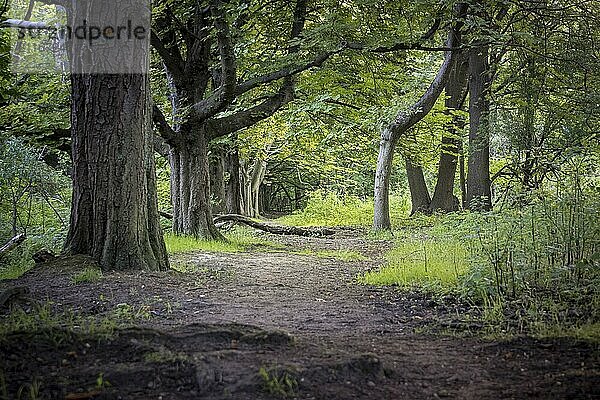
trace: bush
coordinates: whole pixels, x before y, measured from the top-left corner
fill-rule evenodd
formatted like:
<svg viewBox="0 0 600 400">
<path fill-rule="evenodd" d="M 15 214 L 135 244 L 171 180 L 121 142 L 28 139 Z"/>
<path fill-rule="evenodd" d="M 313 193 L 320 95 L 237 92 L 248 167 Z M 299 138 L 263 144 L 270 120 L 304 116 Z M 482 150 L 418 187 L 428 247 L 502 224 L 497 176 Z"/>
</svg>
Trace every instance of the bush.
<svg viewBox="0 0 600 400">
<path fill-rule="evenodd" d="M 32 254 L 42 248 L 58 251 L 64 241 L 69 215 L 70 186 L 67 178 L 59 172 L 46 165 L 42 160 L 43 151 L 37 150 L 25 144 L 21 139 L 0 137 L 0 242 L 4 243 L 18 233 L 25 233 L 28 237 L 23 244 L 5 256 L 0 266 L 0 279 L 15 278 L 19 276 L 33 265 Z"/>
</svg>

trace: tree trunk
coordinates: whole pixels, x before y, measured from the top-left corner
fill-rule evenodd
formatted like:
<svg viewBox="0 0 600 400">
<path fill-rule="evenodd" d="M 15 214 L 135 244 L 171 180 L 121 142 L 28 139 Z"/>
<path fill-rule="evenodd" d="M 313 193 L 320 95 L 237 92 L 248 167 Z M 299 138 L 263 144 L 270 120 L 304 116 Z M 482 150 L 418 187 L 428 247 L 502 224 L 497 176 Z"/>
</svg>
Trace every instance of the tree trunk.
<svg viewBox="0 0 600 400">
<path fill-rule="evenodd" d="M 374 208 L 374 230 L 391 230 L 391 224 L 389 210 L 389 175 L 391 171 L 394 147 L 401 136 L 428 114 L 433 107 L 444 88 L 454 65 L 456 56 L 453 52 L 447 52 L 444 61 L 430 85 L 423 95 L 407 110 L 398 113 L 395 118 L 382 132 L 375 179 Z M 456 27 L 452 27 L 446 44 L 451 47 L 457 44 Z M 465 7 L 461 5 L 457 11 L 461 10 Z"/>
<path fill-rule="evenodd" d="M 174 208 L 173 229 L 174 233 L 181 235 L 189 235 L 199 238 L 221 240 L 226 240 L 214 225 L 210 200 L 210 189 L 209 166 L 206 136 L 201 132 L 196 132 L 193 143 L 186 142 L 185 144 L 173 146 L 171 150 L 171 179 L 172 185 L 171 189 Z"/>
<path fill-rule="evenodd" d="M 491 188 L 489 168 L 489 126 L 488 119 L 489 109 L 488 92 L 491 81 L 488 60 L 488 46 L 482 46 L 471 49 L 469 57 L 469 115 L 470 119 L 469 136 L 469 152 L 467 176 L 467 207 L 471 209 L 486 210 L 491 209 Z"/>
<path fill-rule="evenodd" d="M 159 221 L 154 172 L 153 145 L 150 132 L 149 85 L 147 75 L 126 75 L 72 74 L 72 104 L 73 188 L 70 226 L 65 245 L 65 252 L 69 254 L 86 254 L 98 261 L 102 268 L 122 270 L 140 269 L 147 270 L 163 270 L 168 268 L 168 261 Z"/>
<path fill-rule="evenodd" d="M 391 138 L 391 130 L 385 129 L 382 134 L 379 149 L 379 153 L 377 163 L 375 179 L 374 200 L 374 223 L 373 227 L 375 231 L 387 230 L 391 230 L 391 225 L 389 201 L 389 182 L 393 159 L 393 155 L 395 146 L 395 141 Z"/>
<path fill-rule="evenodd" d="M 430 207 L 430 212 L 440 211 L 445 212 L 457 211 L 458 205 L 453 194 L 454 185 L 459 153 L 459 149 L 461 142 L 458 131 L 464 124 L 461 118 L 455 114 L 453 114 L 451 123 L 448 127 L 447 133 L 442 138 L 440 158 L 438 167 L 437 182 L 431 202 Z M 465 94 L 467 83 L 468 65 L 465 60 L 459 59 L 449 78 L 446 88 L 446 96 L 445 103 L 446 111 L 450 113 L 461 109 Z"/>
<path fill-rule="evenodd" d="M 226 158 L 226 169 L 228 174 L 228 178 L 226 192 L 226 209 L 228 214 L 242 214 L 240 175 L 240 169 L 239 154 L 237 144 L 235 144 L 227 151 Z"/>
<path fill-rule="evenodd" d="M 224 156 L 223 151 L 219 146 L 214 146 L 211 152 L 212 156 L 210 160 L 210 180 L 211 196 L 212 212 L 215 214 L 220 214 L 226 211 L 225 181 L 224 176 L 225 171 L 224 164 Z"/>
<path fill-rule="evenodd" d="M 422 167 L 414 164 L 407 158 L 405 161 L 407 175 L 411 196 L 411 215 L 420 212 L 427 212 L 429 209 L 431 200 L 427 186 L 425 181 Z"/>
<path fill-rule="evenodd" d="M 466 180 L 465 163 L 464 150 L 464 146 L 461 145 L 459 149 L 459 182 L 461 194 L 461 205 L 463 209 L 467 209 L 466 202 Z"/>
<path fill-rule="evenodd" d="M 253 167 L 252 172 L 250 179 L 249 185 L 250 200 L 251 207 L 248 216 L 255 218 L 260 218 L 260 203 L 259 199 L 260 193 L 260 187 L 264 179 L 265 173 L 266 175 L 267 161 L 264 159 L 257 159 Z"/>
</svg>

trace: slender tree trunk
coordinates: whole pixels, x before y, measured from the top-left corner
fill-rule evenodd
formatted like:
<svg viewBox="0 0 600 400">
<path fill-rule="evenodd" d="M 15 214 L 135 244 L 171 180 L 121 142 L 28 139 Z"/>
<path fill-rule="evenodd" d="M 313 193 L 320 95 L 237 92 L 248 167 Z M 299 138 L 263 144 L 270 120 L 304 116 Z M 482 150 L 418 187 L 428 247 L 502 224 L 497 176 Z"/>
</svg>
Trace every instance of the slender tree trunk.
<svg viewBox="0 0 600 400">
<path fill-rule="evenodd" d="M 420 212 L 427 212 L 429 209 L 431 200 L 427 186 L 425 181 L 422 167 L 413 163 L 407 157 L 405 164 L 407 175 L 411 196 L 411 215 Z"/>
<path fill-rule="evenodd" d="M 440 158 L 438 167 L 437 182 L 431 202 L 430 207 L 431 212 L 439 211 L 448 212 L 456 211 L 458 206 L 453 193 L 459 153 L 459 148 L 461 145 L 461 139 L 458 134 L 459 130 L 464 124 L 461 118 L 454 114 L 446 134 L 443 135 L 442 140 Z M 450 76 L 446 88 L 446 94 L 445 105 L 447 112 L 451 113 L 460 109 L 464 98 L 467 84 L 468 66 L 467 62 L 460 57 Z"/>
<path fill-rule="evenodd" d="M 140 269 L 147 270 L 163 270 L 168 268 L 168 261 L 159 221 L 154 173 L 153 144 L 150 133 L 149 85 L 147 75 L 118 75 L 72 74 L 72 105 L 73 189 L 70 225 L 64 251 L 69 254 L 86 254 L 98 261 L 102 268 L 122 270 Z"/>
<path fill-rule="evenodd" d="M 212 210 L 214 214 L 220 214 L 226 211 L 225 181 L 224 172 L 225 174 L 223 149 L 215 145 L 211 151 L 210 168 L 210 178 L 211 198 Z"/>
<path fill-rule="evenodd" d="M 226 169 L 228 174 L 228 178 L 226 192 L 226 208 L 228 214 L 242 214 L 242 207 L 240 177 L 240 167 L 239 154 L 237 144 L 235 144 L 227 151 L 226 160 Z"/>
<path fill-rule="evenodd" d="M 467 209 L 466 202 L 466 178 L 465 163 L 464 150 L 464 146 L 461 145 L 459 149 L 459 182 L 461 194 L 461 205 L 463 209 Z"/>
<path fill-rule="evenodd" d="M 488 61 L 488 46 L 482 46 L 471 49 L 469 57 L 469 72 L 470 76 L 469 85 L 469 114 L 470 118 L 469 137 L 469 152 L 467 176 L 467 208 L 486 210 L 491 209 L 491 188 L 489 168 L 489 126 L 488 119 L 489 109 L 488 92 L 490 84 L 490 73 Z"/>
<path fill-rule="evenodd" d="M 447 52 L 444 61 L 430 85 L 416 103 L 407 110 L 398 113 L 395 118 L 382 132 L 375 179 L 374 204 L 374 230 L 391 230 L 391 225 L 389 209 L 389 176 L 392 164 L 394 147 L 401 136 L 428 114 L 433 107 L 444 88 L 455 63 L 456 52 Z M 458 42 L 456 33 L 459 27 L 453 26 L 448 35 L 447 45 L 452 47 Z M 465 6 L 460 4 L 456 11 L 462 14 Z"/>
<path fill-rule="evenodd" d="M 266 172 L 267 165 L 267 161 L 263 159 L 257 159 L 253 167 L 252 172 L 249 183 L 249 189 L 250 199 L 249 201 L 251 205 L 248 216 L 256 218 L 260 217 L 260 203 L 259 199 L 260 193 L 260 187 L 264 179 Z"/>
<path fill-rule="evenodd" d="M 391 225 L 389 199 L 389 182 L 393 160 L 395 142 L 392 138 L 391 131 L 387 129 L 382 134 L 379 149 L 379 153 L 377 163 L 375 179 L 374 200 L 374 230 L 391 230 Z"/>
</svg>

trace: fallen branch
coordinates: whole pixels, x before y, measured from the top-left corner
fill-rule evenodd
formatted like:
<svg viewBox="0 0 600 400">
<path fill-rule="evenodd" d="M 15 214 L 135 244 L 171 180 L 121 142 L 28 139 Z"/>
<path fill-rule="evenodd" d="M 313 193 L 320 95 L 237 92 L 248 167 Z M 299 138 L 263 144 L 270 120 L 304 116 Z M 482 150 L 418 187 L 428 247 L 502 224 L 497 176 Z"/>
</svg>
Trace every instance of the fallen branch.
<svg viewBox="0 0 600 400">
<path fill-rule="evenodd" d="M 269 233 L 283 235 L 312 236 L 324 236 L 333 235 L 336 231 L 326 228 L 304 228 L 292 226 L 286 226 L 263 223 L 242 215 L 232 214 L 226 214 L 214 218 L 214 223 L 226 222 L 228 221 L 245 224 L 253 228 L 261 230 Z"/>
<path fill-rule="evenodd" d="M 167 212 L 159 210 L 158 212 L 160 216 L 164 217 L 162 218 L 171 219 L 172 221 L 174 215 Z"/>
<path fill-rule="evenodd" d="M 5 244 L 1 247 L 0 248 L 0 255 L 1 255 L 8 252 L 12 250 L 21 244 L 25 240 L 26 236 L 25 234 L 18 234 L 11 239 Z"/>
</svg>

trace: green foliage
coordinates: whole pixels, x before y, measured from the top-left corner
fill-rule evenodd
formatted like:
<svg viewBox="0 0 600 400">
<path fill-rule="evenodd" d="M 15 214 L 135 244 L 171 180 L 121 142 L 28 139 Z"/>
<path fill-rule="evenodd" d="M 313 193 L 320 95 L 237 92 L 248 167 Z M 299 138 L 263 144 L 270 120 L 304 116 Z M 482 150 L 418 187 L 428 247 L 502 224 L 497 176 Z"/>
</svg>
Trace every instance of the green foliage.
<svg viewBox="0 0 600 400">
<path fill-rule="evenodd" d="M 32 254 L 42 248 L 47 248 L 53 251 L 59 251 L 64 240 L 69 210 L 69 183 L 66 177 L 43 162 L 43 150 L 37 150 L 25 144 L 22 139 L 0 137 L 0 241 L 3 243 L 17 233 L 26 233 L 28 237 L 24 243 L 5 257 L 4 263 L 0 267 L 0 279 L 15 278 L 24 272 L 33 265 Z"/>
<path fill-rule="evenodd" d="M 388 264 L 377 271 L 372 271 L 359 278 L 360 282 L 377 285 L 417 286 L 435 292 L 451 291 L 479 309 L 486 332 L 493 336 L 526 333 L 542 336 L 569 336 L 594 340 L 600 339 L 593 330 L 600 322 L 600 192 L 600 181 L 597 171 L 597 155 L 584 152 L 563 160 L 560 171 L 556 171 L 556 180 L 537 191 L 511 199 L 515 204 L 508 201 L 493 211 L 485 213 L 461 213 L 426 218 L 432 225 L 421 224 L 418 234 L 412 234 L 413 229 L 402 231 L 394 249 L 387 254 Z"/>
<path fill-rule="evenodd" d="M 280 372 L 276 370 L 268 370 L 264 367 L 259 368 L 259 376 L 262 377 L 264 390 L 272 396 L 281 397 L 285 398 L 294 396 L 298 388 L 297 379 L 286 371 Z"/>
<path fill-rule="evenodd" d="M 19 307 L 13 308 L 10 313 L 2 316 L 0 320 L 0 344 L 12 333 L 21 333 L 26 332 L 30 334 L 41 334 L 50 344 L 57 345 L 73 339 L 73 335 L 77 332 L 86 335 L 96 336 L 102 338 L 111 336 L 117 326 L 114 318 L 108 317 L 98 318 L 79 315 L 75 313 L 72 309 L 61 312 L 58 312 L 53 309 L 53 303 L 47 302 L 48 303 L 39 304 L 30 309 L 25 310 Z"/>
<path fill-rule="evenodd" d="M 467 251 L 460 241 L 453 239 L 449 239 L 425 237 L 425 238 L 398 239 L 394 248 L 386 254 L 387 264 L 377 270 L 368 272 L 359 278 L 359 282 L 374 285 L 391 285 L 410 286 L 415 285 L 448 287 L 457 283 L 460 276 L 468 270 L 467 257 Z"/>
<path fill-rule="evenodd" d="M 355 196 L 339 196 L 334 193 L 318 190 L 310 194 L 308 202 L 305 208 L 293 214 L 279 218 L 278 222 L 288 225 L 303 226 L 360 226 L 364 227 L 372 225 L 373 217 L 373 203 L 372 199 L 362 200 Z M 406 197 L 391 196 L 390 205 L 393 223 L 400 225 L 405 221 L 409 211 L 409 201 Z"/>
</svg>

